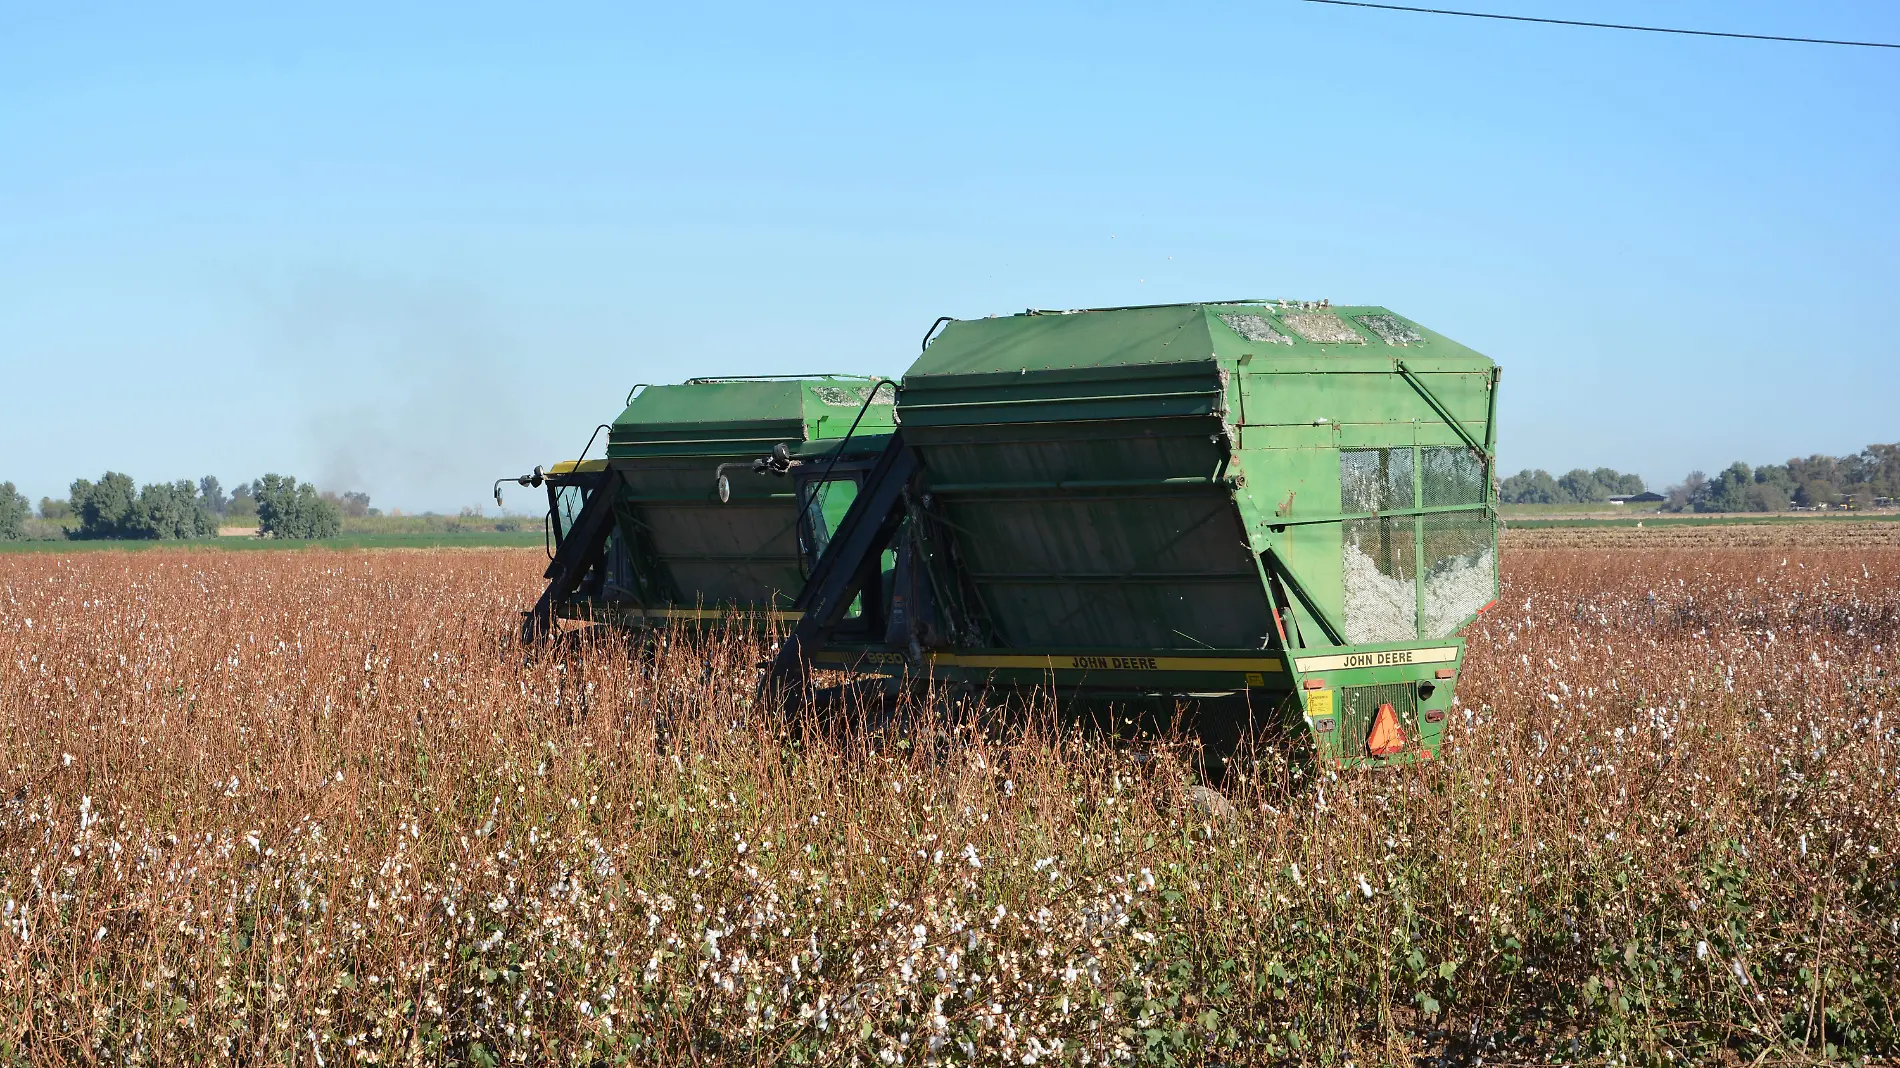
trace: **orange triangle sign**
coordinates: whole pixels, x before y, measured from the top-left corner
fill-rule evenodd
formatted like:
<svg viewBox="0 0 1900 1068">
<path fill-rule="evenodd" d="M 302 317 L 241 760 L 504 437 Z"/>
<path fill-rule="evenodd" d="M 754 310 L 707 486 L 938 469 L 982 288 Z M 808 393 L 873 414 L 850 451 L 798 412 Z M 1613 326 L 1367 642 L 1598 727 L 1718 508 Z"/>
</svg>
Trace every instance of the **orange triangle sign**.
<svg viewBox="0 0 1900 1068">
<path fill-rule="evenodd" d="M 1368 751 L 1375 756 L 1385 757 L 1399 753 L 1405 745 L 1405 736 L 1392 703 L 1382 703 L 1379 708 L 1367 742 Z"/>
</svg>

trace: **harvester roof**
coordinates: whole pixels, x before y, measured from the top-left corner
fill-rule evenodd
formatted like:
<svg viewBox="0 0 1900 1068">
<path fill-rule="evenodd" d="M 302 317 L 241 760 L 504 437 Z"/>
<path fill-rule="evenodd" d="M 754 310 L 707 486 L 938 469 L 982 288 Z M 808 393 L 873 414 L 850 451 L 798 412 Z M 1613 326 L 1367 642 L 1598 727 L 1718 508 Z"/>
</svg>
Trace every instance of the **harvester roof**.
<svg viewBox="0 0 1900 1068">
<path fill-rule="evenodd" d="M 1087 369 L 1242 357 L 1337 357 L 1401 355 L 1407 359 L 1463 358 L 1490 363 L 1481 354 L 1378 306 L 1333 306 L 1325 302 L 1245 301 L 1063 311 L 1033 310 L 1005 317 L 951 321 L 907 372 L 907 376 Z"/>
<path fill-rule="evenodd" d="M 789 378 L 697 378 L 678 385 L 649 386 L 635 396 L 611 426 L 608 456 L 765 452 L 775 444 L 844 436 L 863 408 L 859 432 L 883 432 L 891 427 L 891 389 L 882 389 L 868 408 L 863 407 L 879 380 L 859 376 L 827 375 Z"/>
</svg>

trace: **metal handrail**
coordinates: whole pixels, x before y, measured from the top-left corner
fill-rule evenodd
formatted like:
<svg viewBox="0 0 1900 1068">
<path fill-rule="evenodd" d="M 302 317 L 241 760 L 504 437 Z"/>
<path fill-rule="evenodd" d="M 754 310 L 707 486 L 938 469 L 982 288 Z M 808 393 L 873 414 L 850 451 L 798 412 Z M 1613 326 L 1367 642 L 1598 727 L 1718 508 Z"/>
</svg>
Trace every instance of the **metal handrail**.
<svg viewBox="0 0 1900 1068">
<path fill-rule="evenodd" d="M 889 379 L 879 379 L 866 397 L 850 427 L 833 452 L 825 471 L 818 481 L 822 483 L 828 481 L 836 464 L 843 454 L 846 446 L 858 427 L 862 418 L 875 399 L 879 390 L 889 384 L 893 390 L 893 403 L 895 403 L 896 381 Z"/>
<path fill-rule="evenodd" d="M 940 316 L 927 331 L 920 346 L 920 351 L 926 351 L 933 337 L 937 332 L 939 327 L 948 322 L 956 322 L 953 316 Z"/>
</svg>

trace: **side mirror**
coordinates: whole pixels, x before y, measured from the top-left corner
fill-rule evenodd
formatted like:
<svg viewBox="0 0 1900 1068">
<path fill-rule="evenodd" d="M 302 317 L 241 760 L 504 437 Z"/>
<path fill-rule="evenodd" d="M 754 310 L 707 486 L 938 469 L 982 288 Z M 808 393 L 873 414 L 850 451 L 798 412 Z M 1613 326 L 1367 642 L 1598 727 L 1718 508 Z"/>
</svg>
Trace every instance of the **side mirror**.
<svg viewBox="0 0 1900 1068">
<path fill-rule="evenodd" d="M 721 503 L 729 503 L 730 497 L 730 485 L 726 476 L 722 472 L 716 479 L 717 494 Z"/>
</svg>

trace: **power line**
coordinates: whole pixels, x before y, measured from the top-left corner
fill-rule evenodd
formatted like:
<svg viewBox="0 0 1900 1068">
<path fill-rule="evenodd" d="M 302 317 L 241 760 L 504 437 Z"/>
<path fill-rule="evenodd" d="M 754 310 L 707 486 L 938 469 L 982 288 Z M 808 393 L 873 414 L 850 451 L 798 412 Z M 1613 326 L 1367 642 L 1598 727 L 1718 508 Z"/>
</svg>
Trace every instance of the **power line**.
<svg viewBox="0 0 1900 1068">
<path fill-rule="evenodd" d="M 1763 41 L 1853 47 L 1900 49 L 1900 43 L 1826 39 L 1621 24 L 1524 16 L 1482 12 L 1430 8 L 1366 2 L 1362 0 L 1304 0 L 1304 2 L 1350 7 L 1554 25 Z"/>
</svg>

